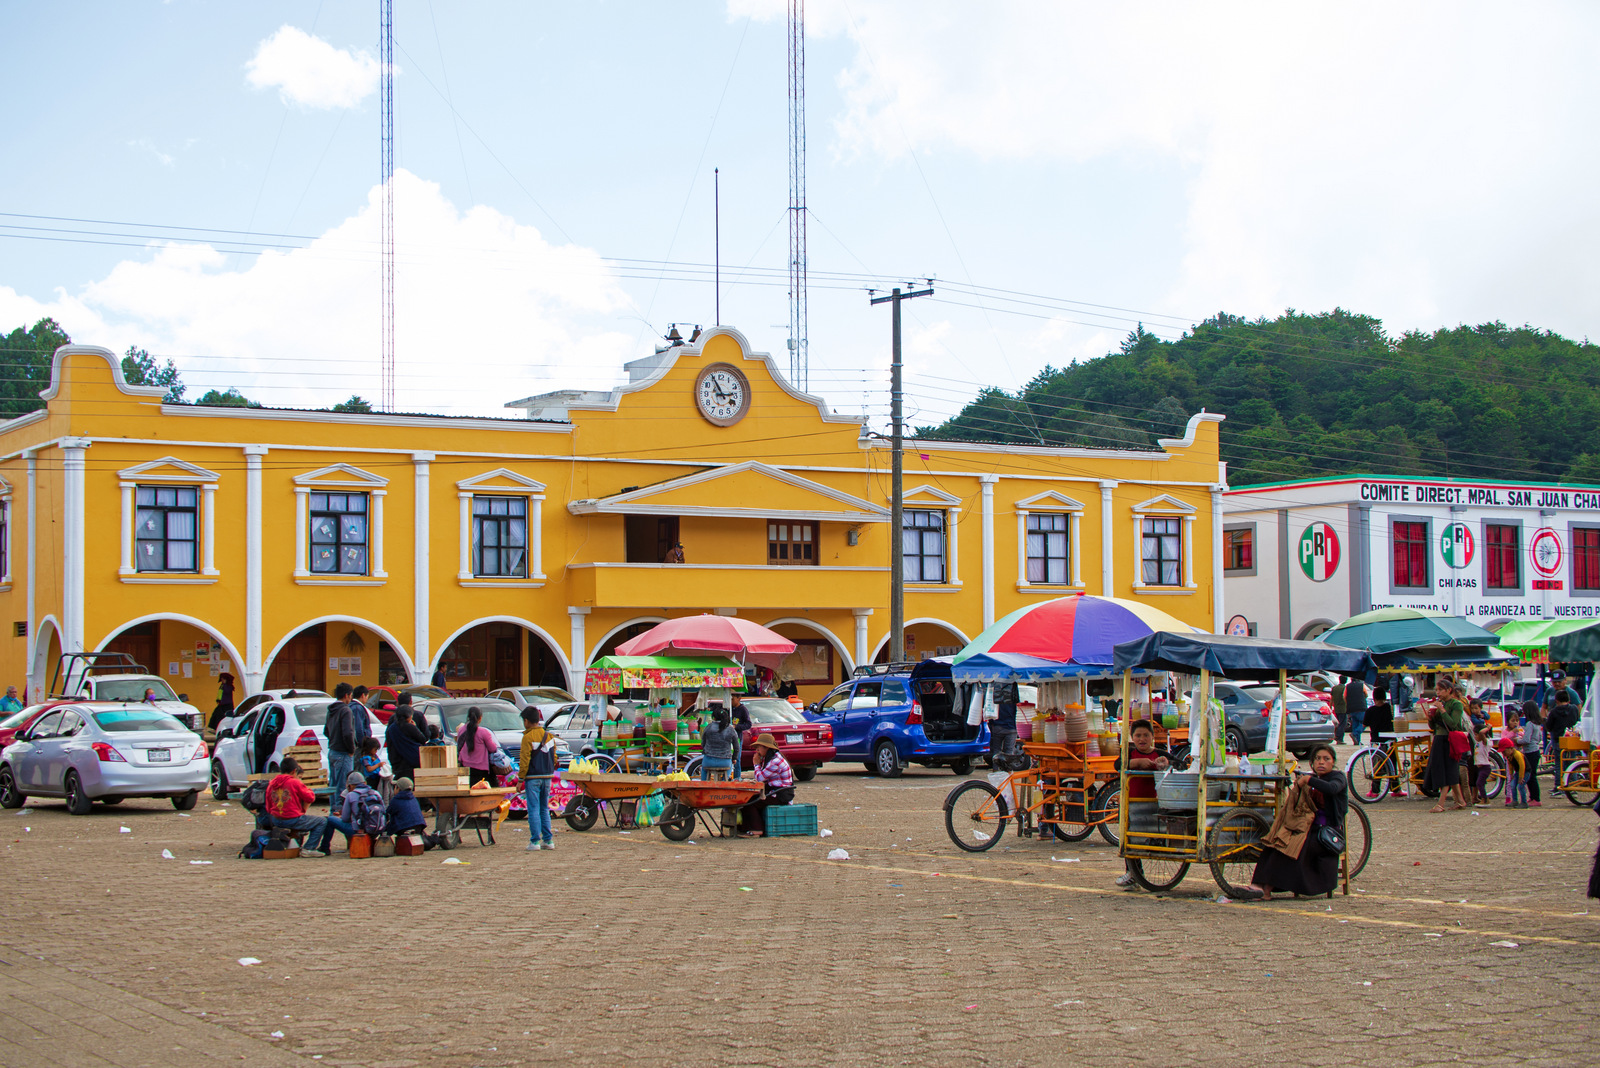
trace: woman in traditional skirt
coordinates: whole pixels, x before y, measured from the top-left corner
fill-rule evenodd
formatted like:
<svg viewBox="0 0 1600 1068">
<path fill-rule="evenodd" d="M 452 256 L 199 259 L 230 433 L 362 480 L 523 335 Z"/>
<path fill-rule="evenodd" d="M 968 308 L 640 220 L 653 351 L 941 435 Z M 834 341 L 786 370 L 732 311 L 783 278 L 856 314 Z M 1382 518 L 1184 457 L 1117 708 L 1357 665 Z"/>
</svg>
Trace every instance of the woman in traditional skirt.
<svg viewBox="0 0 1600 1068">
<path fill-rule="evenodd" d="M 1468 722 L 1460 694 L 1454 683 L 1448 680 L 1441 680 L 1436 687 L 1443 711 L 1430 721 L 1431 732 L 1430 749 L 1424 784 L 1427 792 L 1437 792 L 1438 802 L 1430 811 L 1436 813 L 1445 811 L 1446 802 L 1454 796 L 1454 809 L 1468 808 L 1465 790 L 1461 780 L 1460 756 L 1451 752 L 1451 734 L 1459 734 L 1463 745 L 1467 745 Z"/>
<path fill-rule="evenodd" d="M 1250 887 L 1252 897 L 1258 892 L 1262 900 L 1270 900 L 1273 892 L 1291 892 L 1297 895 L 1318 895 L 1330 892 L 1338 882 L 1339 855 L 1322 848 L 1318 841 L 1318 831 L 1325 826 L 1333 827 L 1343 837 L 1348 804 L 1348 784 L 1345 774 L 1335 769 L 1336 755 L 1332 745 L 1321 743 L 1314 746 L 1310 755 L 1312 774 L 1299 774 L 1296 781 L 1309 787 L 1316 812 L 1296 858 L 1264 844 Z"/>
</svg>

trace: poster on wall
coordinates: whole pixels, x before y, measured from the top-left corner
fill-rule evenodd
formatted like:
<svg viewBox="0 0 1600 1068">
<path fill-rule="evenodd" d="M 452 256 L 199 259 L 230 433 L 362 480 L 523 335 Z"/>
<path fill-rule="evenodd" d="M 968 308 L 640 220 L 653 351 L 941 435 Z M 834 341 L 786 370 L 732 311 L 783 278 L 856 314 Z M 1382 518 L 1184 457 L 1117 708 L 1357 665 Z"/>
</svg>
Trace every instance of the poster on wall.
<svg viewBox="0 0 1600 1068">
<path fill-rule="evenodd" d="M 202 660 L 209 659 L 211 653 L 212 643 L 207 640 L 196 640 L 194 647 L 194 654 L 196 658 Z"/>
<path fill-rule="evenodd" d="M 167 670 L 167 674 L 170 676 L 177 676 L 180 672 L 180 661 L 173 661 L 168 663 Z"/>
<path fill-rule="evenodd" d="M 186 661 L 181 664 L 183 678 L 189 678 L 193 677 L 193 662 Z"/>
<path fill-rule="evenodd" d="M 796 649 L 785 658 L 777 673 L 780 679 L 798 685 L 833 685 L 833 649 L 827 641 L 796 641 Z"/>
<path fill-rule="evenodd" d="M 335 657 L 338 675 L 344 677 L 360 677 L 362 673 L 362 657 Z"/>
</svg>

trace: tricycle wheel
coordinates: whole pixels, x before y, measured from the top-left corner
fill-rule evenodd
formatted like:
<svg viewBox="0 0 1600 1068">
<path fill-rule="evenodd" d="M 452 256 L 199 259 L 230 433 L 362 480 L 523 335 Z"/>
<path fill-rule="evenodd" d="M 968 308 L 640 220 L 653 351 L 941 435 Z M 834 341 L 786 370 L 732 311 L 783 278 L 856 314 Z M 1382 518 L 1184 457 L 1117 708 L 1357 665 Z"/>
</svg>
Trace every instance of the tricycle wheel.
<svg viewBox="0 0 1600 1068">
<path fill-rule="evenodd" d="M 1008 822 L 1008 806 L 1006 798 L 1000 795 L 994 786 L 983 780 L 969 780 L 957 786 L 947 796 L 944 806 L 947 832 L 952 841 L 965 852 L 980 852 L 990 849 L 1004 837 Z"/>
<path fill-rule="evenodd" d="M 808 782 L 815 779 L 818 769 L 814 764 L 810 766 L 801 766 L 793 769 L 794 776 L 797 781 Z"/>
<path fill-rule="evenodd" d="M 1226 815 L 1213 826 L 1208 837 L 1208 849 L 1211 856 L 1210 866 L 1214 879 L 1223 892 L 1235 898 L 1249 897 L 1246 887 L 1253 881 L 1255 868 L 1262 855 L 1261 839 L 1268 833 L 1268 824 L 1260 815 L 1245 809 L 1236 809 Z"/>
<path fill-rule="evenodd" d="M 597 752 L 590 758 L 597 766 L 602 773 L 614 773 L 618 771 L 620 767 L 619 762 L 613 757 L 604 753 Z"/>
<path fill-rule="evenodd" d="M 1135 881 L 1146 890 L 1153 892 L 1164 892 L 1172 890 L 1182 881 L 1190 866 L 1189 862 L 1160 858 L 1137 858 L 1129 860 L 1129 869 Z"/>
<path fill-rule="evenodd" d="M 1120 831 L 1119 820 L 1121 796 L 1119 782 L 1111 781 L 1102 786 L 1091 803 L 1089 815 L 1103 838 L 1113 847 L 1120 847 Z"/>
<path fill-rule="evenodd" d="M 579 795 L 570 800 L 563 813 L 563 817 L 573 831 L 586 831 L 592 828 L 600 817 L 597 803 L 586 795 Z"/>
<path fill-rule="evenodd" d="M 677 799 L 673 799 L 668 801 L 658 822 L 661 831 L 666 838 L 672 841 L 679 842 L 687 840 L 693 833 L 695 826 L 694 810 Z"/>
<path fill-rule="evenodd" d="M 1588 807 L 1595 803 L 1596 793 L 1591 787 L 1588 761 L 1580 758 L 1568 764 L 1562 777 L 1561 790 L 1573 805 Z"/>
<path fill-rule="evenodd" d="M 1372 840 L 1372 830 L 1370 822 L 1365 813 L 1358 808 L 1351 808 L 1348 813 L 1346 823 L 1346 854 L 1348 858 L 1350 879 L 1356 878 L 1364 868 L 1370 856 Z"/>
<path fill-rule="evenodd" d="M 1078 842 L 1090 837 L 1094 830 L 1093 825 L 1074 823 L 1064 823 L 1058 822 L 1053 824 L 1055 836 L 1059 839 L 1066 842 Z"/>
</svg>

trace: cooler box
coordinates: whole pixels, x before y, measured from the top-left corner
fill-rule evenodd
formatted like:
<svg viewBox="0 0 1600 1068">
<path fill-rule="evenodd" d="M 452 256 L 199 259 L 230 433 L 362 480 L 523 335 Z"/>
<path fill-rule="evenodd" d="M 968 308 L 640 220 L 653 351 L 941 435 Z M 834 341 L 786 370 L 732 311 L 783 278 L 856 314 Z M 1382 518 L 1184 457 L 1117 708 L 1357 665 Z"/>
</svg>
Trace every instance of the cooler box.
<svg viewBox="0 0 1600 1068">
<path fill-rule="evenodd" d="M 818 822 L 817 807 L 811 804 L 770 805 L 765 811 L 765 821 L 767 836 L 815 836 L 818 832 Z"/>
</svg>

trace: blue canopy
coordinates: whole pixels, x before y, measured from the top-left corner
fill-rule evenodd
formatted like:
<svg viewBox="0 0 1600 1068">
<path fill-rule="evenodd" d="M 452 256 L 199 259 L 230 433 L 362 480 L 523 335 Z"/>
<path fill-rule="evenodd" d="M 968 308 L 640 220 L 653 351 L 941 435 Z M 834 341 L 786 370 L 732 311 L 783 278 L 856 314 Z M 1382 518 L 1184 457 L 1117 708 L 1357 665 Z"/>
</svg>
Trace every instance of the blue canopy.
<svg viewBox="0 0 1600 1068">
<path fill-rule="evenodd" d="M 1520 658 L 1508 652 L 1485 646 L 1434 646 L 1373 655 L 1373 660 L 1379 673 L 1392 674 L 1416 672 L 1486 672 L 1512 670 L 1520 666 Z"/>
<path fill-rule="evenodd" d="M 996 682 L 1005 681 L 1027 684 L 1073 679 L 1106 677 L 1113 673 L 1107 664 L 1082 664 L 1044 659 L 1017 653 L 1002 653 L 986 652 L 973 655 L 951 665 L 951 674 L 957 681 L 978 682 Z"/>
<path fill-rule="evenodd" d="M 1114 670 L 1164 670 L 1194 673 L 1204 670 L 1232 679 L 1275 678 L 1281 669 L 1293 674 L 1312 671 L 1324 671 L 1350 676 L 1368 676 L 1373 670 L 1372 658 L 1364 651 L 1339 647 L 1318 642 L 1222 635 L 1156 632 L 1146 637 L 1119 644 L 1114 649 Z"/>
</svg>

